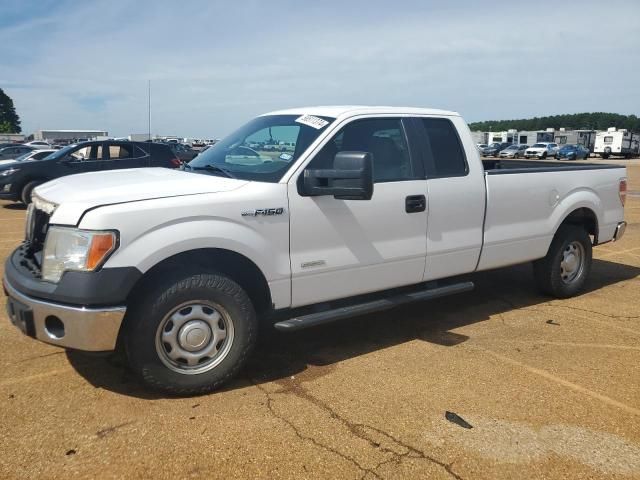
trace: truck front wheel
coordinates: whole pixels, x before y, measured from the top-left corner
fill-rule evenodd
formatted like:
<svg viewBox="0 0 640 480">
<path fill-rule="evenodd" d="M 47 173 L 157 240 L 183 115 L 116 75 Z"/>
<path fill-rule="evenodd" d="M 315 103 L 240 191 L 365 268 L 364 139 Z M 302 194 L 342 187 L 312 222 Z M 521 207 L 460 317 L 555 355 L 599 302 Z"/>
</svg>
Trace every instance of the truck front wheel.
<svg viewBox="0 0 640 480">
<path fill-rule="evenodd" d="M 207 393 L 216 389 L 231 379 L 241 368 L 246 361 L 255 343 L 258 325 L 254 308 L 246 292 L 232 279 L 216 273 L 208 273 L 174 278 L 150 290 L 128 311 L 124 342 L 130 366 L 148 386 L 177 395 L 190 395 Z"/>
<path fill-rule="evenodd" d="M 543 293 L 560 298 L 565 298 L 573 296 L 580 292 L 583 288 L 591 268 L 592 258 L 592 246 L 590 237 L 583 227 L 571 225 L 565 225 L 560 227 L 553 240 L 546 256 L 533 262 L 535 280 L 539 288 Z"/>
</svg>

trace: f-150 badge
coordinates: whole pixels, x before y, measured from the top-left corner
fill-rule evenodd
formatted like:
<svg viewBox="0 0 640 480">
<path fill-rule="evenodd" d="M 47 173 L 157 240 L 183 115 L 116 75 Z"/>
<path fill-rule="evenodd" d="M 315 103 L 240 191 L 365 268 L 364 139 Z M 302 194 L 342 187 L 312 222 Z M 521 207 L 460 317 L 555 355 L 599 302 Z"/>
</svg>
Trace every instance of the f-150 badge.
<svg viewBox="0 0 640 480">
<path fill-rule="evenodd" d="M 245 216 L 257 217 L 255 216 L 267 216 L 280 215 L 284 213 L 284 207 L 279 207 L 277 208 L 271 208 L 257 209 L 250 211 L 244 211 L 240 214 L 244 217 Z"/>
</svg>

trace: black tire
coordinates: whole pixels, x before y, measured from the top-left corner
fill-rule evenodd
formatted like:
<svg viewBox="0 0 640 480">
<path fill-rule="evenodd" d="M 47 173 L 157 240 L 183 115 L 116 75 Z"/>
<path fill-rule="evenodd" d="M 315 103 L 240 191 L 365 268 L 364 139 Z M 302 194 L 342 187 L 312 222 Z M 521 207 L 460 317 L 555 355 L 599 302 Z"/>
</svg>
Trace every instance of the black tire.
<svg viewBox="0 0 640 480">
<path fill-rule="evenodd" d="M 22 189 L 21 194 L 21 200 L 25 205 L 29 205 L 32 201 L 31 198 L 33 190 L 38 186 L 44 182 L 36 179 L 35 181 L 31 181 L 26 184 Z"/>
<path fill-rule="evenodd" d="M 545 294 L 559 298 L 566 298 L 574 296 L 582 290 L 590 272 L 592 261 L 592 246 L 590 237 L 583 227 L 571 225 L 563 225 L 558 230 L 545 257 L 533 262 L 534 275 L 538 288 Z M 577 262 L 575 277 L 571 277 L 563 267 L 565 255 L 571 255 L 573 249 L 582 250 L 580 258 Z"/>
<path fill-rule="evenodd" d="M 543 152 L 543 153 L 541 157 L 542 159 L 546 159 L 547 157 L 547 152 Z"/>
<path fill-rule="evenodd" d="M 258 323 L 252 302 L 244 290 L 235 282 L 226 276 L 216 273 L 183 274 L 159 283 L 145 292 L 127 313 L 124 335 L 124 344 L 130 367 L 149 386 L 155 389 L 179 395 L 194 395 L 207 393 L 217 389 L 234 377 L 246 362 L 256 342 Z M 182 315 L 193 306 L 202 310 L 209 308 L 219 314 L 224 322 L 224 329 L 215 331 L 225 331 L 225 340 L 220 341 L 221 346 L 215 346 L 217 352 L 207 361 L 190 366 L 179 362 L 172 363 L 165 352 L 174 350 L 164 340 L 167 330 L 165 326 L 171 323 L 175 315 Z M 171 325 L 170 331 L 177 330 L 176 337 L 180 337 L 189 323 L 203 321 L 190 319 L 179 327 Z M 210 328 L 209 346 L 220 342 Z M 185 351 L 177 339 L 175 352 Z M 201 372 L 192 369 L 211 368 Z M 219 363 L 213 365 L 216 358 Z M 207 363 L 214 366 L 208 368 Z"/>
</svg>

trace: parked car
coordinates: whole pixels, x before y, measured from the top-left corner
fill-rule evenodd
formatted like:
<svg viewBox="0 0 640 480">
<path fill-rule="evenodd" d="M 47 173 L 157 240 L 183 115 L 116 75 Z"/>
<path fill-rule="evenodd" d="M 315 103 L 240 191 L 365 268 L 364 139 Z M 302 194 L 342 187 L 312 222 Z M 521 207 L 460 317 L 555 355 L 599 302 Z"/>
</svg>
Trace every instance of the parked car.
<svg viewBox="0 0 640 480">
<path fill-rule="evenodd" d="M 498 157 L 500 152 L 513 144 L 511 142 L 507 142 L 497 143 L 498 142 L 490 144 L 487 148 L 483 149 L 481 153 L 485 156 L 489 156 Z"/>
<path fill-rule="evenodd" d="M 51 149 L 35 149 L 14 159 L 4 160 L 0 160 L 0 165 L 4 165 L 10 163 L 20 162 L 25 161 L 31 161 L 40 160 L 45 158 L 57 150 Z"/>
<path fill-rule="evenodd" d="M 178 143 L 168 142 L 166 143 L 177 158 L 179 158 L 181 162 L 188 162 L 197 156 L 200 152 L 186 145 Z"/>
<path fill-rule="evenodd" d="M 18 146 L 23 144 L 20 142 L 9 142 L 7 143 L 0 143 L 0 149 L 7 147 L 14 146 Z"/>
<path fill-rule="evenodd" d="M 525 158 L 531 158 L 533 157 L 541 159 L 545 159 L 548 157 L 553 157 L 557 152 L 559 146 L 555 143 L 544 142 L 540 142 L 534 144 L 526 150 L 525 150 L 524 154 Z"/>
<path fill-rule="evenodd" d="M 52 145 L 45 141 L 31 141 L 24 144 L 38 149 L 50 149 Z"/>
<path fill-rule="evenodd" d="M 569 144 L 561 147 L 556 153 L 555 158 L 559 160 L 564 158 L 568 160 L 585 159 L 589 158 L 590 152 L 587 148 L 582 145 L 578 144 Z"/>
<path fill-rule="evenodd" d="M 542 166 L 480 159 L 465 121 L 456 113 L 439 110 L 367 107 L 318 107 L 286 110 L 259 116 L 186 165 L 184 171 L 161 169 L 110 171 L 70 176 L 37 187 L 27 214 L 26 241 L 7 258 L 3 280 L 11 321 L 24 333 L 49 344 L 81 350 L 108 351 L 121 344 L 132 370 L 151 387 L 181 394 L 200 394 L 218 388 L 240 371 L 254 346 L 259 325 L 289 332 L 407 303 L 472 290 L 473 282 L 459 275 L 532 261 L 535 281 L 543 293 L 564 299 L 580 293 L 590 273 L 593 245 L 620 239 L 625 231 L 626 167 L 554 162 Z M 281 159 L 247 164 L 228 161 L 236 146 L 271 135 L 297 135 L 297 150 Z"/>
<path fill-rule="evenodd" d="M 498 157 L 502 158 L 519 158 L 524 155 L 524 151 L 528 148 L 528 145 L 511 145 L 500 152 Z"/>
<path fill-rule="evenodd" d="M 55 151 L 39 161 L 24 161 L 0 165 L 0 199 L 20 201 L 28 205 L 31 201 L 31 193 L 35 187 L 50 180 L 69 175 L 97 171 L 154 166 L 172 168 L 180 167 L 181 162 L 166 145 L 143 142 L 115 141 L 91 141 L 65 147 Z"/>
<path fill-rule="evenodd" d="M 0 160 L 11 160 L 16 158 L 20 156 L 35 150 L 35 148 L 27 145 L 12 145 L 0 149 Z"/>
</svg>

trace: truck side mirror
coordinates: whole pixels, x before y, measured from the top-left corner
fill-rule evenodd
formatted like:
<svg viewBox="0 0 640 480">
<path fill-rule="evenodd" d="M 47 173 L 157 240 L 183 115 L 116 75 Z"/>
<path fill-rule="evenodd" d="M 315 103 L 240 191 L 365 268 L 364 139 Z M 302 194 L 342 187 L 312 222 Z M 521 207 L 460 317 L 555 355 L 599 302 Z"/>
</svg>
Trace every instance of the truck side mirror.
<svg viewBox="0 0 640 480">
<path fill-rule="evenodd" d="M 348 200 L 371 200 L 373 193 L 373 167 L 372 154 L 367 152 L 343 151 L 335 155 L 333 169 L 309 169 L 304 171 L 303 191 L 300 193 L 305 196 L 314 196 L 333 195 L 335 199 Z"/>
</svg>

